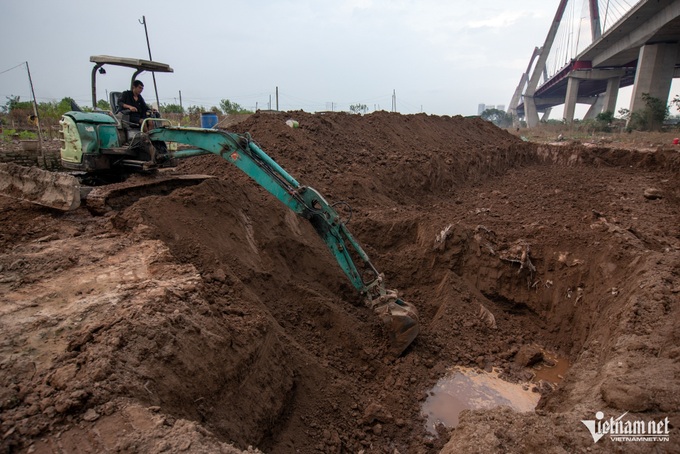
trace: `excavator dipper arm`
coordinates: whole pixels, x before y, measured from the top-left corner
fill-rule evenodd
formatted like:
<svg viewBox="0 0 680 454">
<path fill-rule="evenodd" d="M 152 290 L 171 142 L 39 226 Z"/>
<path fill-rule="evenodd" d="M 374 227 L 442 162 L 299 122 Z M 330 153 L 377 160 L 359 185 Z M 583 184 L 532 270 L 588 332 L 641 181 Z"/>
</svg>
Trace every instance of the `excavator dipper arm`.
<svg viewBox="0 0 680 454">
<path fill-rule="evenodd" d="M 181 159 L 206 154 L 216 154 L 233 164 L 289 208 L 308 220 L 325 243 L 352 284 L 365 298 L 366 303 L 381 319 L 387 328 L 390 338 L 390 354 L 399 356 L 412 342 L 419 333 L 418 313 L 414 306 L 400 299 L 395 291 L 385 289 L 382 275 L 375 268 L 359 244 L 351 234 L 336 211 L 319 192 L 310 187 L 301 185 L 277 163 L 253 142 L 249 135 L 241 135 L 214 129 L 164 127 L 149 131 L 149 139 L 153 141 L 165 141 L 181 143 L 196 148 L 181 150 L 170 154 L 171 158 Z M 357 262 L 362 267 L 357 269 Z"/>
</svg>

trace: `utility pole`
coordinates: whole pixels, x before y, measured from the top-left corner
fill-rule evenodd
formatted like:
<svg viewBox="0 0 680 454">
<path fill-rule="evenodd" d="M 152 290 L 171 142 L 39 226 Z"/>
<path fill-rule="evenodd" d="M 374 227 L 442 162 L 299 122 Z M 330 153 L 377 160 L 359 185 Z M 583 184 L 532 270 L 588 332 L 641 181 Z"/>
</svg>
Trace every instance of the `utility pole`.
<svg viewBox="0 0 680 454">
<path fill-rule="evenodd" d="M 396 89 L 393 89 L 392 102 L 392 112 L 396 112 L 397 111 L 396 104 Z"/>
<path fill-rule="evenodd" d="M 183 112 L 182 98 L 182 94 L 180 89 L 179 91 L 179 103 L 180 107 L 182 110 Z"/>
<path fill-rule="evenodd" d="M 279 111 L 279 94 L 278 85 L 276 88 L 276 111 Z"/>
<path fill-rule="evenodd" d="M 148 33 L 147 26 L 145 18 L 145 16 L 143 16 L 141 21 L 139 22 L 144 25 L 145 32 L 148 51 L 149 56 L 149 60 L 153 60 L 152 58 L 150 46 Z M 161 108 L 158 94 L 156 81 L 155 76 L 155 72 L 152 71 L 152 75 L 156 100 L 159 112 L 160 112 Z"/>
<path fill-rule="evenodd" d="M 36 118 L 37 123 L 38 133 L 39 146 L 44 167 L 47 167 L 43 146 L 42 139 L 42 134 L 41 130 L 40 121 L 35 94 L 29 67 L 28 62 L 25 62 L 29 80 L 30 87 L 33 99 L 33 104 L 34 114 Z"/>
</svg>

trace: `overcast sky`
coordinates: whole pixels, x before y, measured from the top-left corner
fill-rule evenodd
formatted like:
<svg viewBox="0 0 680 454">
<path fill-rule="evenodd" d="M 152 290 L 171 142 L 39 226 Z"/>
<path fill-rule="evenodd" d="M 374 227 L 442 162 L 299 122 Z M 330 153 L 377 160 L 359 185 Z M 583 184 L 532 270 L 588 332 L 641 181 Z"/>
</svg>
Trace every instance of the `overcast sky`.
<svg viewBox="0 0 680 454">
<path fill-rule="evenodd" d="M 93 0 L 2 0 L 0 23 L 0 103 L 4 104 L 8 95 L 19 95 L 23 101 L 32 99 L 24 62 L 28 62 L 38 103 L 72 96 L 79 104 L 90 105 L 91 54 L 149 59 L 142 17 L 146 18 L 153 59 L 171 65 L 175 73 L 155 75 L 161 104 L 179 103 L 180 90 L 184 108 L 192 105 L 215 106 L 224 98 L 250 109 L 267 108 L 271 96 L 273 109 L 278 86 L 280 110 L 348 110 L 351 104 L 365 104 L 370 108 L 391 109 L 394 89 L 398 112 L 449 115 L 475 115 L 479 103 L 507 106 L 534 49 L 543 44 L 560 0 L 331 0 L 232 0 L 228 1 L 148 0 L 105 2 Z M 128 88 L 131 71 L 107 67 L 108 74 L 98 77 L 98 99 L 104 99 L 107 91 L 119 91 Z M 151 73 L 144 73 L 139 77 L 145 84 L 144 95 L 148 102 L 155 100 Z"/>
</svg>

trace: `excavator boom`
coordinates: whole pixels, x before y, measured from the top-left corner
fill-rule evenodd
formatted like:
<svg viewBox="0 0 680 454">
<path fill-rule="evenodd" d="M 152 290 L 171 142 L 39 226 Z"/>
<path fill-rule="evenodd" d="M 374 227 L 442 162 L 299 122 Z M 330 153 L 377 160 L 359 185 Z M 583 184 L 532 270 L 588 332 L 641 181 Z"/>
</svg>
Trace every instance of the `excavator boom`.
<svg viewBox="0 0 680 454">
<path fill-rule="evenodd" d="M 197 147 L 193 149 L 179 151 L 171 154 L 171 158 L 180 159 L 211 153 L 218 155 L 236 166 L 294 212 L 307 219 L 325 243 L 352 284 L 365 298 L 366 303 L 381 319 L 389 332 L 390 342 L 390 353 L 395 357 L 400 355 L 413 341 L 419 333 L 418 313 L 414 306 L 400 299 L 395 291 L 386 289 L 383 282 L 383 275 L 377 271 L 359 244 L 351 234 L 337 212 L 318 191 L 310 187 L 301 185 L 267 154 L 247 135 L 241 135 L 214 129 L 175 127 L 162 127 L 149 132 L 149 140 L 176 142 Z"/>
</svg>

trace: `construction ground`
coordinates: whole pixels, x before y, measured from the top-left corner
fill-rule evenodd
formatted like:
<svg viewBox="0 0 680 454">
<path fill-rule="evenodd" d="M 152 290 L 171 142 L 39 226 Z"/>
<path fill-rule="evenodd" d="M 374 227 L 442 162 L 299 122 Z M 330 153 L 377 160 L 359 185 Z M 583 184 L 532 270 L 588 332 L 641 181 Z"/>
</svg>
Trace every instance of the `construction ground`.
<svg viewBox="0 0 680 454">
<path fill-rule="evenodd" d="M 255 114 L 229 127 L 232 132 L 250 133 L 257 143 L 301 183 L 319 190 L 349 220 L 348 227 L 392 288 L 420 312 L 421 334 L 399 359 L 389 359 L 383 326 L 361 300 L 314 229 L 225 160 L 211 155 L 180 162 L 175 172 L 209 174 L 217 177 L 173 192 L 120 197 L 104 215 L 82 208 L 66 213 L 1 197 L 0 208 L 0 441 L 2 452 L 55 453 L 407 453 L 469 453 L 680 452 L 680 154 L 671 133 L 652 135 L 633 134 L 579 142 L 528 141 L 479 119 L 378 112 L 366 115 L 289 113 Z M 454 426 L 429 418 L 424 408 L 438 382 L 456 369 L 495 375 L 536 395 L 537 408 L 522 413 L 507 406 L 463 410 Z M 652 422 L 663 436 L 653 441 L 618 441 L 607 435 L 596 441 L 584 421 L 608 421 L 626 413 L 622 420 Z M 288 119 L 296 119 L 300 128 L 289 128 Z"/>
</svg>

